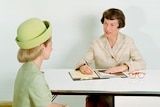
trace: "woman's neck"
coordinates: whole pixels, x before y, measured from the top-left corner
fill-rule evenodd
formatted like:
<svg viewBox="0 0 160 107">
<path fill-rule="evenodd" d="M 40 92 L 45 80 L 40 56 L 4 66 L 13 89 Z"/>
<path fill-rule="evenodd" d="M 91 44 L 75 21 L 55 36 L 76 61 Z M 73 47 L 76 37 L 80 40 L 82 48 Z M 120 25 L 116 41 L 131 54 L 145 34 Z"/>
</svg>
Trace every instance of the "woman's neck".
<svg viewBox="0 0 160 107">
<path fill-rule="evenodd" d="M 111 47 L 112 49 L 115 44 L 117 39 L 117 36 L 112 36 L 107 38 Z"/>
<path fill-rule="evenodd" d="M 37 58 L 33 61 L 38 68 L 39 70 L 41 68 L 42 62 L 43 60 L 39 57 Z"/>
</svg>

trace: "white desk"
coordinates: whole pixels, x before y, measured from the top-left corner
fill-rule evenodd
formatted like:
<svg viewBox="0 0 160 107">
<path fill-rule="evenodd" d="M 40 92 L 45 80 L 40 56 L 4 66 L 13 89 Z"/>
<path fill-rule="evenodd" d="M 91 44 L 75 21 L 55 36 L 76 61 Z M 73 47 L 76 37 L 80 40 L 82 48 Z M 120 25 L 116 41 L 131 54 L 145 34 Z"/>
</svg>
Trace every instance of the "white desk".
<svg viewBox="0 0 160 107">
<path fill-rule="evenodd" d="M 117 96 L 160 96 L 160 70 L 146 70 L 146 74 L 144 78 L 142 79 L 137 79 L 139 78 L 134 79 L 126 78 L 117 78 L 105 79 L 87 80 L 77 81 L 73 81 L 68 72 L 74 70 L 72 69 L 44 69 L 43 72 L 44 70 L 45 77 L 49 85 L 49 87 L 51 90 L 52 94 L 57 95 L 98 95 L 103 94 Z"/>
</svg>

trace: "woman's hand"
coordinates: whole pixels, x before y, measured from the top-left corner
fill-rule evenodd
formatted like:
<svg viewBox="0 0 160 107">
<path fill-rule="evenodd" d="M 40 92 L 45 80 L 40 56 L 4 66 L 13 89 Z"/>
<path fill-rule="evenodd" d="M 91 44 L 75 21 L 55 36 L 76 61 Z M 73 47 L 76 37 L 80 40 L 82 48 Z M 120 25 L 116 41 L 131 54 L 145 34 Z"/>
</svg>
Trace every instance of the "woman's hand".
<svg viewBox="0 0 160 107">
<path fill-rule="evenodd" d="M 92 74 L 93 73 L 93 69 L 89 66 L 88 65 L 84 65 L 80 67 L 80 72 L 84 74 Z"/>
<path fill-rule="evenodd" d="M 105 71 L 106 73 L 110 73 L 111 74 L 125 71 L 129 69 L 130 68 L 126 65 L 123 65 L 119 66 L 110 68 Z"/>
</svg>

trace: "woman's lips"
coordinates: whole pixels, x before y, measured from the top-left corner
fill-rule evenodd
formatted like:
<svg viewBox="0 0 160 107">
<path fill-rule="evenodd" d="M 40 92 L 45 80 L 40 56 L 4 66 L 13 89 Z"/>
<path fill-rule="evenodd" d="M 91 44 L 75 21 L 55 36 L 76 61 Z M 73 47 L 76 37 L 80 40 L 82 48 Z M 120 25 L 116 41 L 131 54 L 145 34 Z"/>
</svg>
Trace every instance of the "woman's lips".
<svg viewBox="0 0 160 107">
<path fill-rule="evenodd" d="M 106 32 L 107 35 L 110 35 L 112 33 L 110 32 Z"/>
</svg>

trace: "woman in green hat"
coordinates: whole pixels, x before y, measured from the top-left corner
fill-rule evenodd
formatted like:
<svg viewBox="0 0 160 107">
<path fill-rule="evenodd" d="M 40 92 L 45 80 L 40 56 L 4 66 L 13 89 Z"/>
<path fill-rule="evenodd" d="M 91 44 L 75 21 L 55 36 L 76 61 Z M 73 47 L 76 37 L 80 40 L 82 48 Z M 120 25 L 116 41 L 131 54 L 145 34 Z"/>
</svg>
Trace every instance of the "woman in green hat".
<svg viewBox="0 0 160 107">
<path fill-rule="evenodd" d="M 20 48 L 18 52 L 17 58 L 19 62 L 23 63 L 19 70 L 15 81 L 14 88 L 13 107 L 68 107 L 65 105 L 53 103 L 52 102 L 52 95 L 49 88 L 47 83 L 44 77 L 44 75 L 42 71 L 40 71 L 41 65 L 43 61 L 44 60 L 48 60 L 50 56 L 52 49 L 52 39 L 51 37 L 52 33 L 52 29 L 50 23 L 47 21 L 43 21 L 37 18 L 32 18 L 25 21 L 18 27 L 17 32 L 16 42 Z"/>
</svg>

